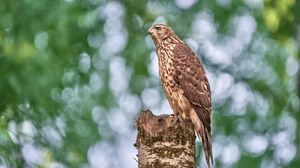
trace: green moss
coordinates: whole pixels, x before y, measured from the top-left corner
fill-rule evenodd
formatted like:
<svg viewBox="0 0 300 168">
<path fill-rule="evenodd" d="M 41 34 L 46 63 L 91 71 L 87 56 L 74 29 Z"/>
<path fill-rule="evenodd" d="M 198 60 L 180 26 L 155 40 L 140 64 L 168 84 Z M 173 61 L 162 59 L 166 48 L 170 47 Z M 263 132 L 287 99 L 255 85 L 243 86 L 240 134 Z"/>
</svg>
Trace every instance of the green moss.
<svg viewBox="0 0 300 168">
<path fill-rule="evenodd" d="M 162 163 L 160 159 L 166 160 L 167 159 L 173 160 L 179 158 L 178 162 L 180 162 L 182 158 L 182 155 L 186 156 L 190 156 L 194 157 L 195 153 L 195 135 L 192 123 L 188 120 L 176 120 L 179 122 L 173 122 L 166 124 L 169 118 L 167 120 L 165 117 L 172 117 L 170 116 L 165 116 L 162 118 L 157 118 L 158 124 L 153 126 L 150 130 L 157 130 L 160 132 L 150 133 L 146 132 L 141 125 L 138 125 L 138 139 L 145 149 L 151 154 L 151 157 L 155 155 L 158 159 L 147 164 L 142 166 L 142 168 L 146 168 L 150 167 L 159 168 L 178 167 L 178 165 L 173 166 L 173 165 Z M 189 161 L 183 158 L 181 165 L 185 165 L 185 167 L 192 168 L 196 165 L 194 161 Z M 153 121 L 148 123 L 153 124 Z M 142 124 L 147 124 L 146 122 Z"/>
</svg>

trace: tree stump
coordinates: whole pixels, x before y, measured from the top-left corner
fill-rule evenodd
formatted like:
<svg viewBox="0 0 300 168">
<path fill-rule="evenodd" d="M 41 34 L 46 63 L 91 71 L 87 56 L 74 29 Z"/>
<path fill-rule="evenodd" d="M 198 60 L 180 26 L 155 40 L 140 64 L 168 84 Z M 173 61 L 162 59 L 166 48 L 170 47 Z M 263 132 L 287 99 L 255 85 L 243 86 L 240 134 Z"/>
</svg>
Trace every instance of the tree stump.
<svg viewBox="0 0 300 168">
<path fill-rule="evenodd" d="M 171 115 L 165 115 L 157 116 L 153 115 L 151 111 L 146 111 L 141 113 L 140 114 L 136 124 L 138 132 L 136 143 L 136 147 L 138 148 L 138 168 L 195 168 L 195 134 L 192 123 L 188 120 L 182 120 L 175 116 Z"/>
</svg>

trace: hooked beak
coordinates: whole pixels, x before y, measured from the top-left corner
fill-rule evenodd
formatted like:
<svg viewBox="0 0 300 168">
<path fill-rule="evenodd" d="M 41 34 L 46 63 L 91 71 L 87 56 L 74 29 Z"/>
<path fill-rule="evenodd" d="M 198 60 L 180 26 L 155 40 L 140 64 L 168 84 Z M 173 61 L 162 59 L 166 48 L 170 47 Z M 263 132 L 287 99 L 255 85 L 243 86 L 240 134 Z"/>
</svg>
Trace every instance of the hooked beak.
<svg viewBox="0 0 300 168">
<path fill-rule="evenodd" d="M 154 29 L 152 27 L 146 32 L 151 35 L 152 33 L 153 35 Z"/>
</svg>

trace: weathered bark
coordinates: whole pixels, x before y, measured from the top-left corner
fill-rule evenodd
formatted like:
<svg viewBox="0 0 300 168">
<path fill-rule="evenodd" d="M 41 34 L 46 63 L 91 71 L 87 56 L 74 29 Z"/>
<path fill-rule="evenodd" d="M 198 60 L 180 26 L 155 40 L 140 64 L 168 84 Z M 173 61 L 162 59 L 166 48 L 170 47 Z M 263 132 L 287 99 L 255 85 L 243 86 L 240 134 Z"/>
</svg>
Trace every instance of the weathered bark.
<svg viewBox="0 0 300 168">
<path fill-rule="evenodd" d="M 151 111 L 145 111 L 140 114 L 137 121 L 137 125 L 138 133 L 137 137 L 136 146 L 138 149 L 138 168 L 177 168 L 179 167 L 184 168 L 195 168 L 195 135 L 192 123 L 188 120 L 180 120 L 175 116 L 169 115 L 165 115 L 157 116 L 153 115 Z"/>
</svg>

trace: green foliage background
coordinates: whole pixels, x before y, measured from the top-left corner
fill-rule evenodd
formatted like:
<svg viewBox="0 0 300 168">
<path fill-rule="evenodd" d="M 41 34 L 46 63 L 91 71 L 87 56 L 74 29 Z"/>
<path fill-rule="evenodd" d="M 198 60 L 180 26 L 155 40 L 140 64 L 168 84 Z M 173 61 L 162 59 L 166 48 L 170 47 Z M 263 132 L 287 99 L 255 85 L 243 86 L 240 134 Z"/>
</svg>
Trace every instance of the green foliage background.
<svg viewBox="0 0 300 168">
<path fill-rule="evenodd" d="M 215 167 L 250 167 L 273 168 L 285 167 L 294 168 L 300 166 L 299 94 L 300 1 L 294 0 L 243 0 L 220 0 L 214 1 L 200 0 L 150 1 L 142 0 L 137 1 L 129 0 L 120 1 L 98 0 L 54 0 L 50 1 L 30 0 L 11 1 L 2 0 L 0 7 L 0 167 L 137 167 L 134 159 L 136 152 L 133 146 L 135 135 L 134 121 L 141 109 L 149 108 L 159 114 L 171 111 L 167 106 L 159 84 L 153 44 L 145 32 L 153 23 L 162 22 L 169 24 L 200 56 L 207 70 L 209 79 L 212 86 L 214 111 L 213 127 Z M 199 144 L 199 166 L 205 167 Z"/>
</svg>

